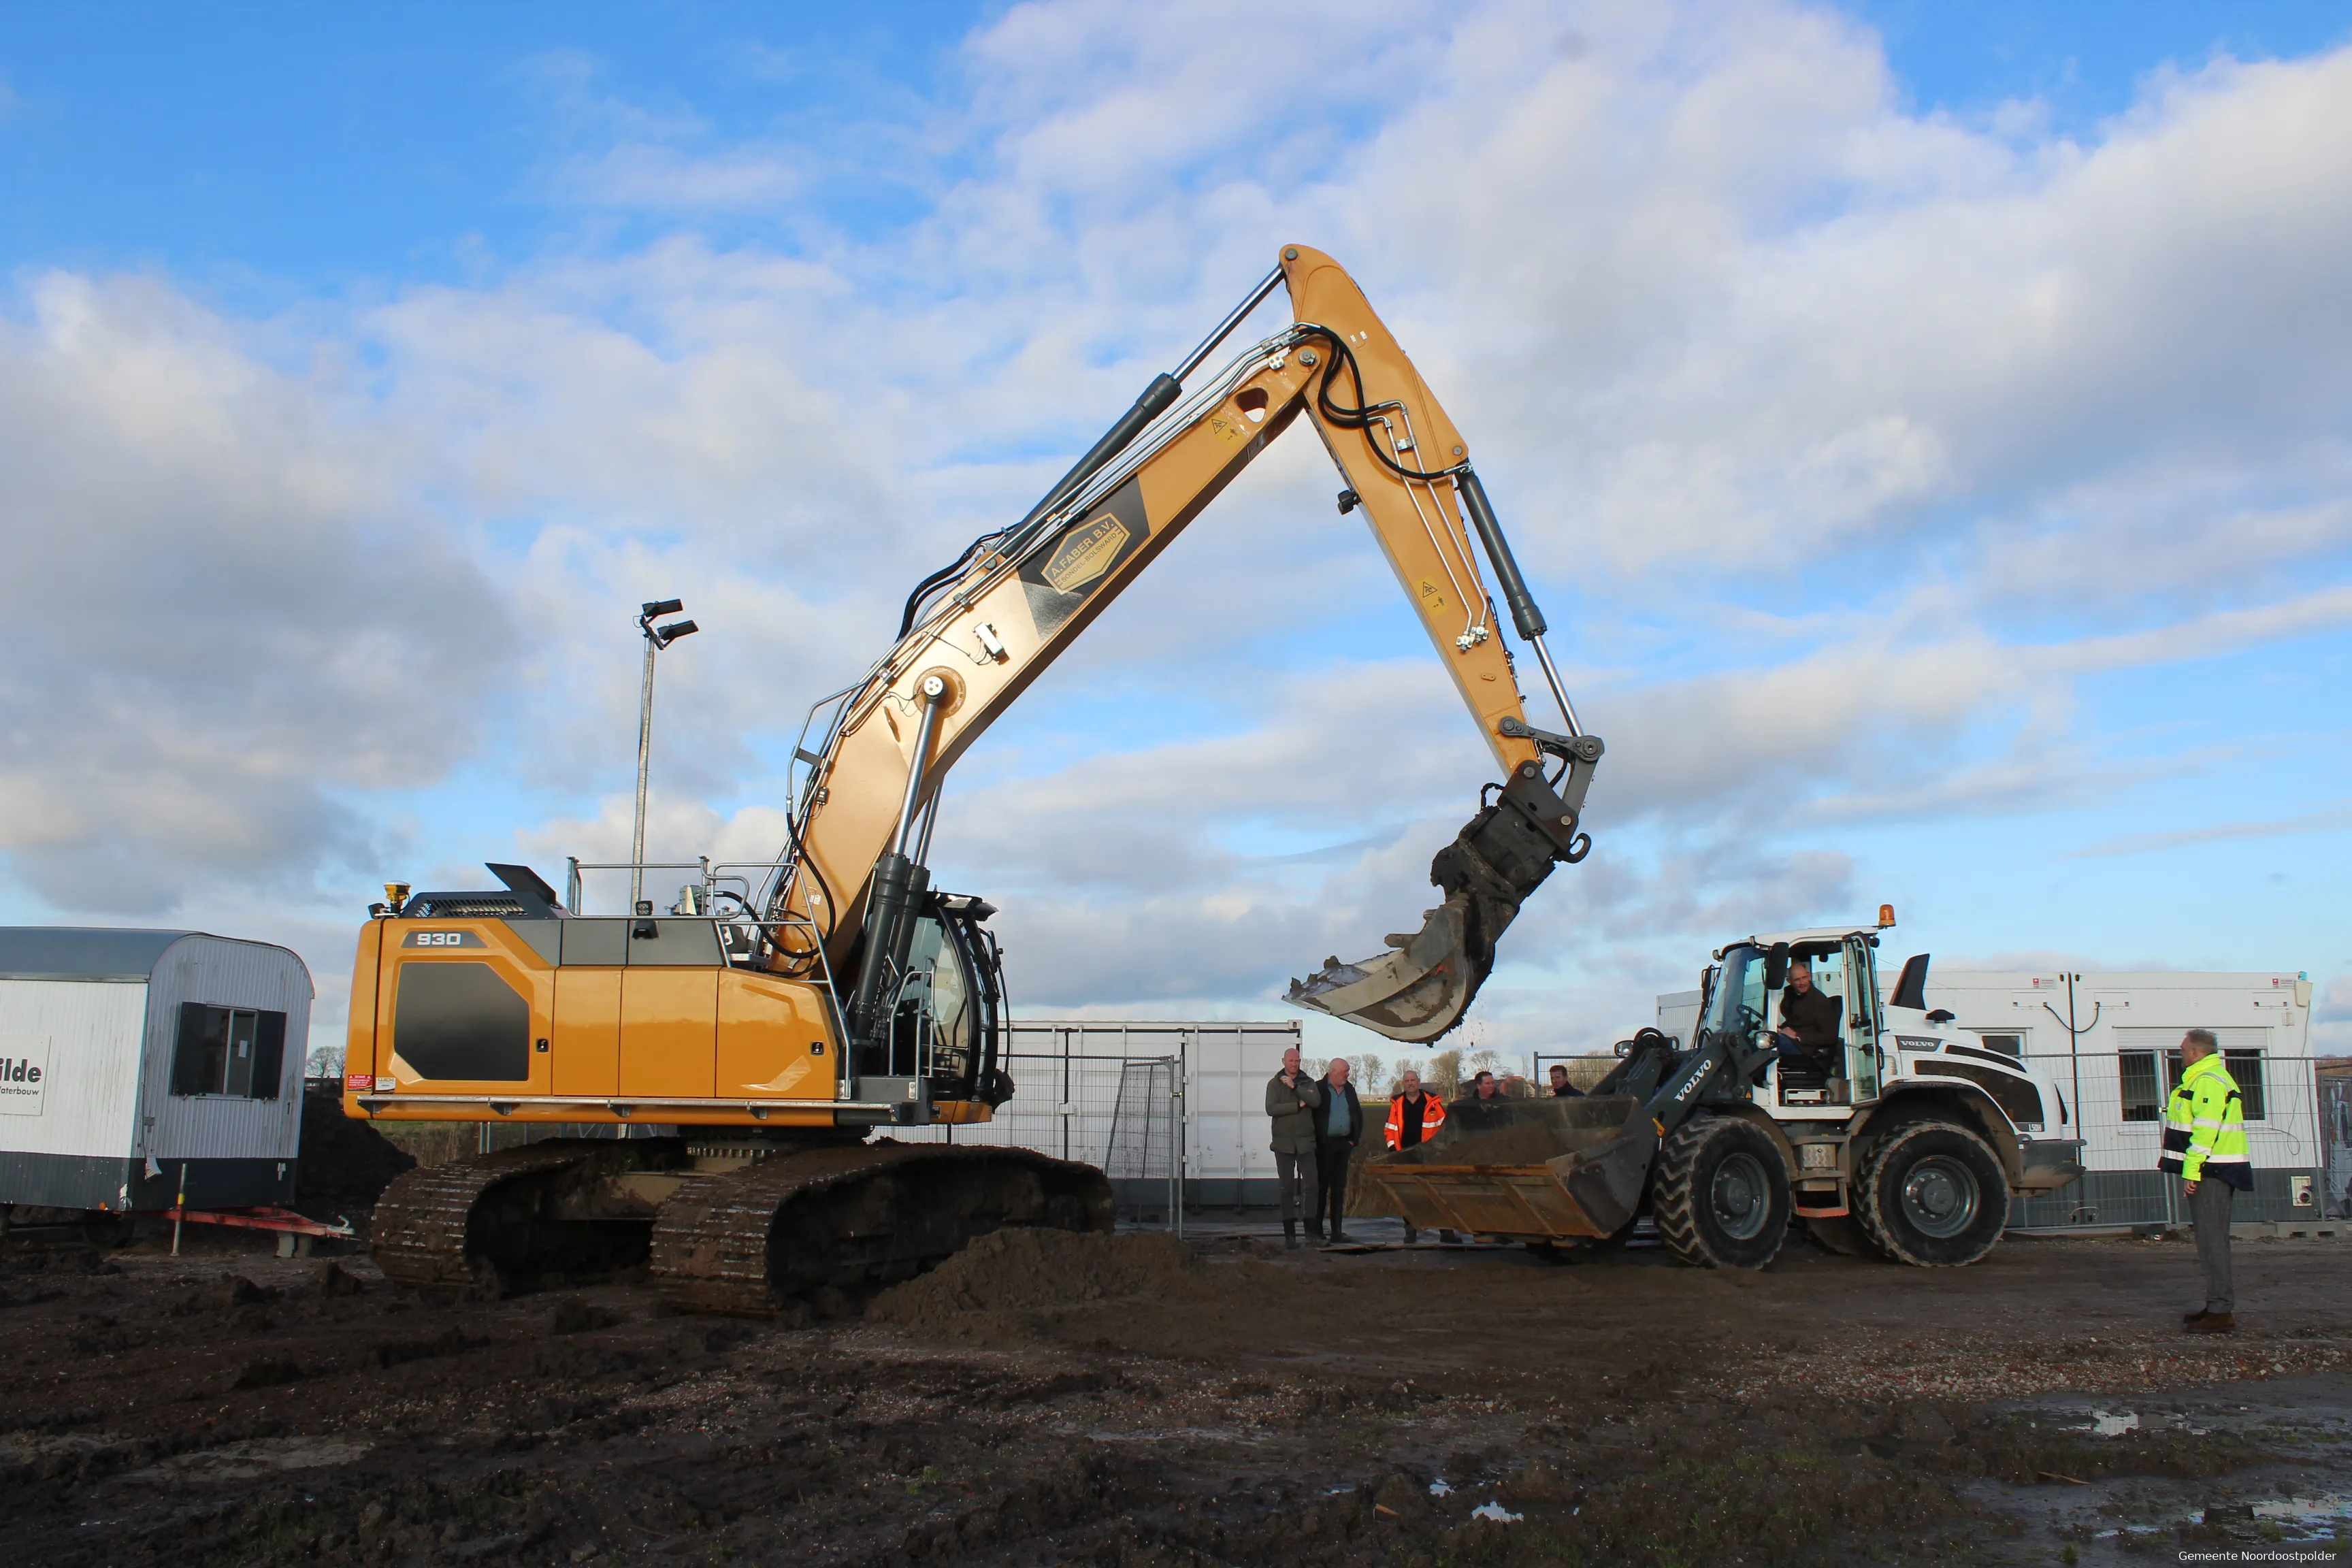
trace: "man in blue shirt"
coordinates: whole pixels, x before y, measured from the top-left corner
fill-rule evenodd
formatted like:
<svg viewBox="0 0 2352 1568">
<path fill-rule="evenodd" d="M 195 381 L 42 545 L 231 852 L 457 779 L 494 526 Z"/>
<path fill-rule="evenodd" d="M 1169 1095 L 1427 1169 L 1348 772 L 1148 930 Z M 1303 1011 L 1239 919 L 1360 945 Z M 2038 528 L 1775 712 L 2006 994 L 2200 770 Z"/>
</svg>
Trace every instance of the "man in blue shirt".
<svg viewBox="0 0 2352 1568">
<path fill-rule="evenodd" d="M 1316 1112 L 1316 1159 L 1318 1182 L 1315 1224 L 1309 1228 L 1322 1239 L 1326 1213 L 1329 1218 L 1328 1239 L 1334 1244 L 1349 1240 L 1343 1227 L 1350 1160 L 1364 1126 L 1359 1094 L 1349 1079 L 1350 1068 L 1347 1058 L 1334 1057 L 1328 1064 L 1322 1087 L 1321 1102 Z"/>
</svg>

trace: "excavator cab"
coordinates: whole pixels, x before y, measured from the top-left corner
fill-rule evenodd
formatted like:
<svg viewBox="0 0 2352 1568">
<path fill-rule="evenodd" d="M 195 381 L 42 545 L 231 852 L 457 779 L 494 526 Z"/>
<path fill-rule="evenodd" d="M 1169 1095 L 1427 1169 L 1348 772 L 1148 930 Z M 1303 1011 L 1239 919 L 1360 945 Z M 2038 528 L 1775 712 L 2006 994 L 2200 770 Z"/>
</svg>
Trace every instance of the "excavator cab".
<svg viewBox="0 0 2352 1568">
<path fill-rule="evenodd" d="M 862 1050 L 861 1074 L 925 1080 L 932 1104 L 1003 1100 L 1000 1065 L 1002 980 L 1001 952 L 983 922 L 996 911 L 985 900 L 964 895 L 929 894 L 915 919 L 905 967 L 892 1011 L 887 1043 Z"/>
</svg>

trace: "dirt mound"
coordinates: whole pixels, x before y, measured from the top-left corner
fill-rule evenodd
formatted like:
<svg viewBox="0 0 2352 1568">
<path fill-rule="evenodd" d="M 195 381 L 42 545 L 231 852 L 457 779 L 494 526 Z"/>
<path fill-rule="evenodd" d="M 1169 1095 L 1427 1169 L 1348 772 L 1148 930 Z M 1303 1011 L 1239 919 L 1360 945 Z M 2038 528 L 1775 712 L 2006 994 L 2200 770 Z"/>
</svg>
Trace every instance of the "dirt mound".
<svg viewBox="0 0 2352 1568">
<path fill-rule="evenodd" d="M 978 1315 L 1009 1314 L 1086 1306 L 1126 1299 L 1196 1299 L 1210 1293 L 1206 1268 L 1190 1247 L 1166 1233 L 1082 1234 L 1049 1229 L 1013 1228 L 983 1235 L 930 1273 L 879 1294 L 866 1310 L 869 1320 L 918 1331 L 949 1330 Z"/>
<path fill-rule="evenodd" d="M 315 1217 L 326 1218 L 372 1209 L 385 1186 L 417 1163 L 414 1158 L 387 1141 L 373 1125 L 345 1117 L 340 1092 L 307 1089 L 303 1097 L 298 1187 L 298 1207 Z"/>
</svg>

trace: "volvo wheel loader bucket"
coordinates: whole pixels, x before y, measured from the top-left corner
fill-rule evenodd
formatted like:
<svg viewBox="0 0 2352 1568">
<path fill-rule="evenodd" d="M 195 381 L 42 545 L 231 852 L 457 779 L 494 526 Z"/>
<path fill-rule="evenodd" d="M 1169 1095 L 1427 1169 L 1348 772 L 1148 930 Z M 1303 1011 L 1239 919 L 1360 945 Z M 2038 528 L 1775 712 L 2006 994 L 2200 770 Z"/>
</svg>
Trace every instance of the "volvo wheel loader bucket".
<svg viewBox="0 0 2352 1568">
<path fill-rule="evenodd" d="M 1433 860 L 1429 880 L 1446 895 L 1416 932 L 1387 935 L 1388 952 L 1351 965 L 1332 955 L 1316 974 L 1290 984 L 1288 1002 L 1349 1020 L 1392 1038 L 1419 1044 L 1435 1040 L 1459 1023 L 1494 964 L 1496 942 L 1517 916 L 1522 902 L 1548 878 L 1555 863 L 1580 858 L 1590 842 L 1576 832 L 1577 805 L 1553 791 L 1538 763 L 1521 763 L 1486 805 Z M 1569 794 L 1580 804 L 1591 768 L 1589 760 L 1579 766 Z M 1587 742 L 1595 757 L 1599 742 Z"/>
<path fill-rule="evenodd" d="M 1557 1100 L 1463 1101 L 1452 1106 L 1439 1132 L 1427 1143 L 1369 1159 L 1361 1173 L 1410 1224 L 1421 1228 L 1447 1228 L 1517 1239 L 1599 1240 L 1619 1234 L 1635 1215 L 1657 1144 L 1654 1126 L 1632 1096 Z"/>
</svg>

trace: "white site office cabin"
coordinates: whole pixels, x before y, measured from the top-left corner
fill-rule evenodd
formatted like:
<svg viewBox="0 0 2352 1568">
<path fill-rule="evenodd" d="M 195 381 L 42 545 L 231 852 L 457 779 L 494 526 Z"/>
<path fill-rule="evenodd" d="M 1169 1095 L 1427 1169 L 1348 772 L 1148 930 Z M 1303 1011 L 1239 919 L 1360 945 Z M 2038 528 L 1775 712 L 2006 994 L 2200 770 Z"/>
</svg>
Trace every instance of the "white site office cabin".
<svg viewBox="0 0 2352 1568">
<path fill-rule="evenodd" d="M 0 927 L 0 1204 L 117 1212 L 158 1211 L 173 1205 L 184 1177 L 191 1207 L 245 1207 L 289 1202 L 294 1195 L 304 1053 L 313 987 L 303 961 L 284 947 L 190 931 L 54 927 Z"/>
</svg>

